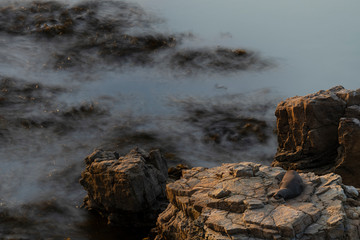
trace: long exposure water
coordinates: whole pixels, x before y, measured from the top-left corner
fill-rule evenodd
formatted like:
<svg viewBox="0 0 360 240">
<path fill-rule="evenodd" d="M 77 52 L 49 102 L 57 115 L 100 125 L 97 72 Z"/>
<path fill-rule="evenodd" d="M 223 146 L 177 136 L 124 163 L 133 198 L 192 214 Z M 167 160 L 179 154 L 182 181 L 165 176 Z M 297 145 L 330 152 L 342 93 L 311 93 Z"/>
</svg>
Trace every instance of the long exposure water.
<svg viewBox="0 0 360 240">
<path fill-rule="evenodd" d="M 306 94 L 338 85 L 351 89 L 359 89 L 360 59 L 359 1 L 350 0 L 345 3 L 333 0 L 291 2 L 282 0 L 268 1 L 233 0 L 221 1 L 210 0 L 182 1 L 148 0 L 124 1 L 91 1 L 64 0 L 51 2 L 39 1 L 2 1 L 0 5 L 0 155 L 0 239 L 141 239 L 147 232 L 110 227 L 80 207 L 86 193 L 78 182 L 85 165 L 82 159 L 96 148 L 111 149 L 124 154 L 136 146 L 146 149 L 160 148 L 170 167 L 182 162 L 191 166 L 215 166 L 225 162 L 249 161 L 270 164 L 276 149 L 275 122 L 274 111 L 277 103 L 287 97 Z"/>
</svg>

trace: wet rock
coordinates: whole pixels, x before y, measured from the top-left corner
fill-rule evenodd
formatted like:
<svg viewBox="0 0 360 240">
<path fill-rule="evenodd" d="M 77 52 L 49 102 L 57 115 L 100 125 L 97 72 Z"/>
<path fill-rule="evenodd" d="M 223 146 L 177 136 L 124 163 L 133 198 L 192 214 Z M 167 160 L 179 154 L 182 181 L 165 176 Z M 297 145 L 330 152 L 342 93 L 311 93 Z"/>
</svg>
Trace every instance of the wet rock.
<svg viewBox="0 0 360 240">
<path fill-rule="evenodd" d="M 179 51 L 172 56 L 170 60 L 171 66 L 176 69 L 177 68 L 186 69 L 190 73 L 201 70 L 208 69 L 215 71 L 244 70 L 246 70 L 254 68 L 257 69 L 261 69 L 266 67 L 270 65 L 270 63 L 263 61 L 259 61 L 258 57 L 255 53 L 241 49 L 236 49 L 222 48 L 221 47 L 214 49 L 194 49 Z M 259 64 L 254 64 L 256 62 Z"/>
<path fill-rule="evenodd" d="M 157 222 L 158 235 L 155 239 L 222 239 L 226 240 L 245 239 L 359 239 L 359 234 L 356 227 L 359 208 L 348 204 L 349 199 L 356 202 L 357 197 L 353 194 L 348 196 L 344 194 L 343 188 L 352 188 L 341 183 L 341 177 L 335 174 L 329 174 L 322 176 L 318 176 L 313 173 L 299 173 L 304 182 L 305 190 L 297 197 L 284 201 L 278 201 L 273 198 L 267 198 L 269 193 L 279 188 L 279 176 L 286 172 L 283 168 L 263 166 L 258 164 L 243 162 L 244 163 L 225 164 L 211 169 L 199 168 L 184 170 L 183 178 L 167 185 L 166 191 L 170 201 L 168 208 L 159 215 Z M 253 169 L 254 176 L 234 176 L 233 169 L 249 169 Z M 221 194 L 220 198 L 216 197 L 216 193 Z M 222 177 L 218 178 L 220 172 Z"/>
<path fill-rule="evenodd" d="M 251 115 L 255 115 L 259 112 L 265 111 L 271 106 L 257 106 L 259 110 L 252 106 L 246 109 L 245 104 L 243 106 L 239 107 L 226 103 L 227 99 L 223 102 L 217 103 L 215 102 L 209 103 L 210 100 L 203 102 L 198 102 L 189 100 L 180 102 L 180 106 L 187 117 L 184 120 L 199 128 L 202 133 L 202 141 L 208 144 L 213 144 L 225 147 L 230 146 L 241 148 L 245 148 L 252 145 L 265 143 L 269 137 L 269 129 L 271 128 L 267 122 L 257 116 L 255 117 L 250 117 Z M 242 101 L 237 99 L 234 101 Z M 233 96 L 229 96 L 230 99 Z M 211 101 L 215 101 L 212 98 Z"/>
<path fill-rule="evenodd" d="M 89 116 L 100 115 L 106 114 L 106 111 L 102 109 L 99 108 L 99 106 L 91 102 L 89 103 L 85 102 L 81 104 L 79 105 L 81 106 L 74 106 L 61 112 L 62 117 L 66 118 L 67 119 L 80 120 L 78 119 L 89 117 Z"/>
<path fill-rule="evenodd" d="M 54 52 L 50 54 L 53 58 L 49 65 L 58 70 L 80 67 L 88 69 L 89 65 L 99 64 L 99 59 L 107 64 L 114 64 L 118 66 L 130 65 L 145 66 L 161 65 L 178 73 L 192 74 L 201 71 L 225 72 L 230 71 L 259 70 L 272 65 L 267 60 L 261 59 L 256 53 L 240 49 L 232 49 L 223 47 L 198 49 L 182 49 L 176 48 L 183 38 L 193 36 L 185 33 L 169 34 L 155 32 L 154 24 L 160 22 L 158 18 L 147 13 L 139 6 L 130 2 L 112 1 L 85 1 L 72 5 L 54 1 L 31 1 L 12 4 L 0 4 L 0 32 L 12 35 L 30 35 L 40 39 L 44 38 L 55 43 Z M 159 52 L 163 52 L 162 56 Z"/>
<path fill-rule="evenodd" d="M 275 114 L 277 118 L 278 148 L 275 158 L 272 165 L 282 167 L 286 169 L 296 169 L 302 171 L 314 171 L 321 174 L 333 171 L 340 174 L 345 182 L 359 187 L 360 183 L 355 176 L 358 176 L 357 171 L 360 166 L 357 160 L 359 158 L 360 147 L 358 140 L 360 136 L 360 90 L 353 91 L 344 89 L 341 85 L 325 91 L 322 90 L 316 93 L 300 97 L 292 97 L 278 104 Z"/>
<path fill-rule="evenodd" d="M 121 157 L 115 152 L 99 150 L 95 151 L 85 159 L 86 165 L 86 169 L 82 174 L 80 181 L 81 185 L 87 190 L 88 194 L 84 201 L 84 205 L 87 209 L 96 211 L 108 219 L 108 223 L 132 226 L 151 226 L 156 218 L 158 213 L 162 211 L 166 206 L 165 186 L 167 177 L 167 166 L 165 161 L 158 150 L 154 150 L 149 152 L 136 148 L 125 156 Z"/>
</svg>

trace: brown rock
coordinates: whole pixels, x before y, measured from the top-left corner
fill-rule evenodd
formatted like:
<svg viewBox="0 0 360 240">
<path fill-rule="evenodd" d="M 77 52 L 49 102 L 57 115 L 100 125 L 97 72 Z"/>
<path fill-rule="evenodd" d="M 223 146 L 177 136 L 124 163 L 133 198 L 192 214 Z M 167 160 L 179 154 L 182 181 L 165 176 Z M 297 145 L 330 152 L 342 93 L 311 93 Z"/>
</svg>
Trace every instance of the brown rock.
<svg viewBox="0 0 360 240">
<path fill-rule="evenodd" d="M 169 206 L 159 217 L 157 223 L 158 234 L 156 240 L 191 239 L 205 240 L 212 239 L 216 240 L 275 239 L 358 239 L 359 235 L 356 225 L 359 221 L 360 207 L 350 202 L 358 202 L 354 188 L 341 184 L 341 177 L 333 173 L 322 176 L 317 176 L 312 173 L 300 173 L 306 187 L 301 195 L 288 201 L 276 201 L 267 198 L 268 192 L 279 188 L 278 176 L 286 170 L 250 163 L 224 164 L 224 165 L 210 169 L 199 168 L 186 170 L 182 179 L 167 185 L 167 192 L 172 195 Z M 251 169 L 256 173 L 252 177 L 247 174 L 240 176 L 234 173 L 233 169 Z M 221 193 L 222 191 L 229 193 L 221 198 L 214 198 L 214 193 Z M 197 214 L 191 214 L 191 209 L 196 209 Z M 346 192 L 354 199 L 349 201 Z M 222 178 L 217 177 L 217 173 L 222 173 Z"/>
<path fill-rule="evenodd" d="M 341 146 L 339 149 L 339 154 L 336 165 L 335 172 L 341 175 L 345 183 L 350 184 L 357 186 L 360 186 L 360 172 L 360 135 L 360 110 L 359 113 L 359 118 L 341 118 L 338 130 L 339 134 L 339 142 Z"/>
<path fill-rule="evenodd" d="M 358 160 L 360 156 L 360 89 L 353 91 L 344 89 L 341 85 L 325 91 L 322 90 L 316 93 L 300 97 L 293 97 L 285 100 L 278 105 L 275 114 L 277 118 L 278 149 L 272 165 L 304 172 L 311 171 L 320 174 L 332 172 L 338 173 L 343 177 L 344 183 L 353 185 L 360 186 L 359 174 L 360 164 Z"/>
<path fill-rule="evenodd" d="M 336 87 L 326 91 L 322 91 L 302 97 L 294 97 L 286 100 L 278 105 L 275 114 L 277 118 L 278 144 L 278 150 L 272 166 L 280 166 L 286 169 L 292 169 L 309 170 L 314 169 L 318 172 L 326 171 L 334 166 L 335 159 L 337 155 L 338 139 L 338 132 L 337 130 L 340 119 L 344 114 L 346 106 L 346 102 L 335 95 L 344 88 Z"/>
<path fill-rule="evenodd" d="M 108 219 L 109 223 L 122 224 L 134 226 L 152 225 L 158 214 L 160 212 L 166 207 L 165 184 L 166 186 L 167 172 L 166 161 L 162 158 L 159 151 L 155 150 L 148 153 L 140 149 L 136 148 L 124 157 L 119 157 L 118 153 L 107 151 L 97 150 L 85 159 L 87 165 L 86 170 L 82 172 L 80 182 L 88 193 L 84 201 L 84 206 L 90 210 L 94 210 Z"/>
</svg>

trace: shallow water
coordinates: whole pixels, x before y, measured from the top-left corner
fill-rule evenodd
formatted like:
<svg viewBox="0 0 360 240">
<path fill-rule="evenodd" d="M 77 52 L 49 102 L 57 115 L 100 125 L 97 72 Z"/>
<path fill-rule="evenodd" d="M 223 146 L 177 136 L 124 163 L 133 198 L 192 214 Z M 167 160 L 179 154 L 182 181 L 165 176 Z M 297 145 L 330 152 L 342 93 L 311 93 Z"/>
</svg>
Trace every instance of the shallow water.
<svg viewBox="0 0 360 240">
<path fill-rule="evenodd" d="M 128 2 L 107 1 L 100 4 L 69 0 L 47 6 L 37 7 L 30 11 L 29 1 L 8 1 L 2 5 L 0 35 L 0 140 L 1 144 L 0 181 L 0 239 L 105 239 L 116 239 L 124 236 L 128 239 L 141 239 L 147 232 L 108 228 L 100 220 L 79 207 L 86 193 L 77 182 L 84 167 L 83 158 L 95 148 L 114 149 L 123 154 L 136 146 L 148 149 L 160 147 L 170 166 L 181 163 L 197 166 L 216 166 L 223 162 L 252 161 L 269 165 L 276 150 L 276 138 L 273 132 L 275 119 L 273 115 L 277 102 L 289 96 L 306 94 L 340 84 L 347 88 L 357 89 L 360 53 L 358 46 L 360 32 L 355 26 L 360 20 L 356 10 L 360 3 L 350 0 L 345 4 L 336 1 L 291 3 L 284 1 L 263 2 L 245 1 L 187 1 L 171 2 L 160 0 Z M 75 24 L 68 24 L 69 19 Z"/>
</svg>

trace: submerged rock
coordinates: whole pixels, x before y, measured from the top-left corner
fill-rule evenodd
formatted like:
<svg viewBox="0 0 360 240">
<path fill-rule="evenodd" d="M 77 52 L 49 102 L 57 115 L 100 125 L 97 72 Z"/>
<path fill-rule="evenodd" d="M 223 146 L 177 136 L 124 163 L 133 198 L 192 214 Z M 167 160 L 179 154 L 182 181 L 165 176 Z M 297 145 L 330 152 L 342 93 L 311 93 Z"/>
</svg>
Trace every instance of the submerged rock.
<svg viewBox="0 0 360 240">
<path fill-rule="evenodd" d="M 84 201 L 84 205 L 87 209 L 96 211 L 108 219 L 108 223 L 132 226 L 152 226 L 158 214 L 165 208 L 167 203 L 165 193 L 165 188 L 167 176 L 167 165 L 165 160 L 157 149 L 149 152 L 136 148 L 125 156 L 121 157 L 116 152 L 97 150 L 87 157 L 85 161 L 87 165 L 80 181 L 81 185 L 87 190 L 88 194 Z"/>
<path fill-rule="evenodd" d="M 12 4 L 6 3 L 0 3 L 0 32 L 12 36 L 30 36 L 40 40 L 44 39 L 54 44 L 51 59 L 45 66 L 49 65 L 57 70 L 69 69 L 79 67 L 87 70 L 95 64 L 103 63 L 116 66 L 160 66 L 173 71 L 175 75 L 186 75 L 203 71 L 220 72 L 229 72 L 249 70 L 260 70 L 274 66 L 271 62 L 250 51 L 241 49 L 232 49 L 224 47 L 184 49 L 178 47 L 182 40 L 192 36 L 192 34 L 182 33 L 168 34 L 155 31 L 157 23 L 163 21 L 157 17 L 148 13 L 137 4 L 121 1 L 82 1 L 78 3 L 66 4 L 62 1 L 19 1 Z"/>
<path fill-rule="evenodd" d="M 280 181 L 286 170 L 278 167 L 270 167 L 252 163 L 237 163 L 233 164 L 225 164 L 221 166 L 209 169 L 199 167 L 183 171 L 183 178 L 167 185 L 167 193 L 170 203 L 168 207 L 159 217 L 157 221 L 158 234 L 155 239 L 211 239 L 215 240 L 270 239 L 359 239 L 358 231 L 359 219 L 359 204 L 356 193 L 357 189 L 343 185 L 341 177 L 332 173 L 322 176 L 318 176 L 313 173 L 300 173 L 304 186 L 304 191 L 297 197 L 286 201 L 269 198 L 269 194 L 279 189 Z M 240 168 L 244 171 L 233 171 Z"/>
<path fill-rule="evenodd" d="M 344 89 L 342 86 L 337 86 L 326 91 L 322 91 L 304 96 L 298 96 L 287 99 L 278 105 L 275 114 L 277 118 L 278 149 L 272 166 L 278 166 L 288 169 L 296 169 L 302 171 L 312 171 L 322 174 L 334 171 L 342 175 L 345 183 L 360 186 L 360 180 L 354 178 L 357 174 L 359 167 L 358 161 L 360 146 L 358 140 L 360 136 L 360 89 L 353 91 Z"/>
</svg>

